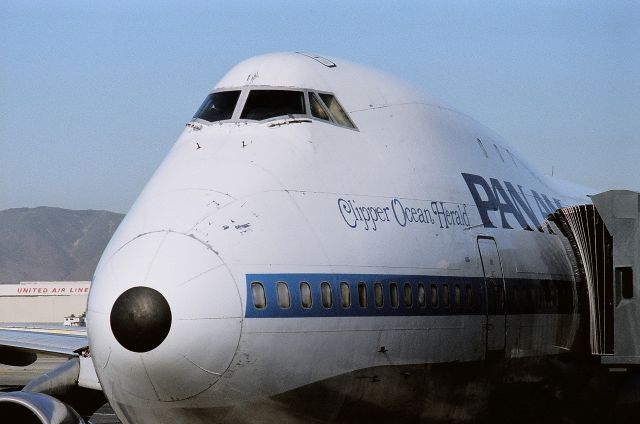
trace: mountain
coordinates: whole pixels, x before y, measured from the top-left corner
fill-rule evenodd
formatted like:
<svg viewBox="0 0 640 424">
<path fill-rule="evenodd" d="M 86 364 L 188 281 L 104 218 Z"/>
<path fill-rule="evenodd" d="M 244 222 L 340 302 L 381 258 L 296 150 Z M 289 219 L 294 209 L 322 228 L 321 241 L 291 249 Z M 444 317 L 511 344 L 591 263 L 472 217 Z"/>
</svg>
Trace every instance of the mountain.
<svg viewBox="0 0 640 424">
<path fill-rule="evenodd" d="M 0 211 L 0 283 L 17 283 L 21 281 L 78 280 L 91 280 L 98 261 L 105 247 L 124 215 L 106 211 L 84 210 L 79 211 L 48 207 L 18 208 Z"/>
</svg>

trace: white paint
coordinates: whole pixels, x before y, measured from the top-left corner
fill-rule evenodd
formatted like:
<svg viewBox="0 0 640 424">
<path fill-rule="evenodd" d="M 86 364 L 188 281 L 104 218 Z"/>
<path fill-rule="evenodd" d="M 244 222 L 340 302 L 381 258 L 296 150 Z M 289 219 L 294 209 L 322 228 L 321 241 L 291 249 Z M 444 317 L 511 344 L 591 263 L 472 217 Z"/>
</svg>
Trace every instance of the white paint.
<svg viewBox="0 0 640 424">
<path fill-rule="evenodd" d="M 335 69 L 300 54 L 280 53 L 250 59 L 234 67 L 215 87 L 244 89 L 241 101 L 252 86 L 292 87 L 333 92 L 356 124 L 357 131 L 321 122 L 292 123 L 285 117 L 264 122 L 234 121 L 187 126 L 114 235 L 97 268 L 88 306 L 88 332 L 96 371 L 105 394 L 124 422 L 174 423 L 189 416 L 189 408 L 233 407 L 353 370 L 376 366 L 482 360 L 485 354 L 485 316 L 262 319 L 244 318 L 246 273 L 307 272 L 483 276 L 475 242 L 478 234 L 495 237 L 506 278 L 519 277 L 518 272 L 570 276 L 560 243 L 548 241 L 558 236 L 532 231 L 484 228 L 461 172 L 507 181 L 558 198 L 565 204 L 589 201 L 582 190 L 568 190 L 538 173 L 498 135 L 464 115 L 386 74 L 331 57 Z M 126 290 L 139 284 L 155 288 L 165 296 L 173 312 L 172 330 L 160 346 L 148 353 L 126 351 L 113 337 L 108 319 L 114 301 Z M 360 205 L 385 207 L 396 199 L 410 207 L 428 209 L 435 200 L 452 209 L 466 206 L 469 224 L 444 228 L 440 223 L 403 225 L 389 220 L 375 229 L 349 227 L 341 216 L 338 199 L 349 199 Z M 557 353 L 556 335 L 544 318 L 523 316 L 506 321 L 508 355 L 521 356 Z M 542 246 L 556 250 L 549 260 L 521 259 L 523 255 L 538 255 Z M 490 211 L 491 220 L 500 223 L 499 213 Z M 575 317 L 550 317 L 569 320 L 567 328 L 574 324 Z M 481 138 L 489 157 L 479 148 L 477 140 Z M 377 352 L 381 344 L 389 349 L 388 355 Z M 512 217 L 506 217 L 510 226 L 519 227 Z"/>
</svg>

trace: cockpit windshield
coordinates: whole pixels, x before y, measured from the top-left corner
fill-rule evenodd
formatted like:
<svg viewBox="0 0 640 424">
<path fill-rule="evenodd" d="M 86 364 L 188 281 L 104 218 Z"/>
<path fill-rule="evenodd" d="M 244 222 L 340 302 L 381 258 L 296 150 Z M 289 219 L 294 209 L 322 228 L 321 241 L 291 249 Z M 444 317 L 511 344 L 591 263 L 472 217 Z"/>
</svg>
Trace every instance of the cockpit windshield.
<svg viewBox="0 0 640 424">
<path fill-rule="evenodd" d="M 328 112 L 319 99 L 315 93 L 309 91 L 309 98 L 311 113 L 313 117 L 326 121 L 330 121 L 330 116 Z"/>
<path fill-rule="evenodd" d="M 241 90 L 236 90 L 232 91 L 226 91 L 216 92 L 209 94 L 194 116 L 194 119 L 201 119 L 212 122 L 231 119 L 237 102 L 240 95 Z"/>
<path fill-rule="evenodd" d="M 337 124 L 343 126 L 351 128 L 355 128 L 355 126 L 334 95 L 326 93 L 318 93 L 322 100 L 328 108 L 331 114 L 335 120 Z"/>
<path fill-rule="evenodd" d="M 296 115 L 306 115 L 306 109 L 303 91 L 283 90 L 263 90 L 251 90 L 246 100 L 244 108 L 240 117 L 241 119 L 258 120 L 263 120 L 279 116 Z"/>
<path fill-rule="evenodd" d="M 256 121 L 263 121 L 275 118 L 294 118 L 299 122 L 310 122 L 317 120 L 343 127 L 357 130 L 357 128 L 347 113 L 342 107 L 334 94 L 320 91 L 305 89 L 254 87 L 247 87 L 240 90 L 217 91 L 209 94 L 193 118 L 210 122 L 239 120 Z"/>
</svg>

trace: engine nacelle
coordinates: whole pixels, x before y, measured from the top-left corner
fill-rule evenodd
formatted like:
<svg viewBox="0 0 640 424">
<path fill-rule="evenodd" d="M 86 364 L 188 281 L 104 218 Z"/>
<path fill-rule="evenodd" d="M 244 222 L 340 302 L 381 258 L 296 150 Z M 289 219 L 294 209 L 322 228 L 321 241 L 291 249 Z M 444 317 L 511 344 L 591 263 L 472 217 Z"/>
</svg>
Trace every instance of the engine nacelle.
<svg viewBox="0 0 640 424">
<path fill-rule="evenodd" d="M 33 424 L 85 424 L 85 422 L 76 412 L 72 407 L 48 395 L 40 393 L 35 393 L 18 391 L 0 394 L 0 417 L 2 417 L 2 422 L 12 423 Z"/>
</svg>

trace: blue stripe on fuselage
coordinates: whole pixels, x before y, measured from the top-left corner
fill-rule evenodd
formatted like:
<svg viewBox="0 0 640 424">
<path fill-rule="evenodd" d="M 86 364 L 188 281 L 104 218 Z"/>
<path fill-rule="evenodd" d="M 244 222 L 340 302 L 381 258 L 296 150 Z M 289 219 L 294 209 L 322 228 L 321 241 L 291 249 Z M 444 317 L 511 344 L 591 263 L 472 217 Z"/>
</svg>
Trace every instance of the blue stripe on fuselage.
<svg viewBox="0 0 640 424">
<path fill-rule="evenodd" d="M 573 282 L 566 280 L 523 279 L 506 279 L 506 293 L 504 309 L 497 307 L 495 297 L 492 302 L 488 302 L 483 277 L 428 276 L 424 275 L 346 274 L 298 273 L 282 273 L 278 274 L 246 274 L 247 299 L 245 317 L 252 318 L 348 317 L 371 316 L 427 316 L 472 315 L 486 314 L 489 307 L 492 314 L 539 314 L 572 313 L 574 308 L 574 297 Z M 258 281 L 264 288 L 267 305 L 263 308 L 256 308 L 253 301 L 251 284 Z M 278 305 L 277 282 L 286 282 L 290 298 L 290 308 L 283 308 Z M 302 282 L 308 283 L 311 289 L 312 305 L 308 308 L 302 307 L 301 290 L 300 286 Z M 321 285 L 324 281 L 329 283 L 331 290 L 332 306 L 327 308 L 323 306 L 321 295 Z M 348 283 L 351 302 L 349 307 L 342 307 L 340 288 L 342 282 Z M 374 283 L 382 284 L 383 306 L 377 308 L 374 295 Z M 360 307 L 358 286 L 361 282 L 366 285 L 366 307 Z M 398 302 L 397 307 L 393 307 L 391 301 L 391 284 L 396 282 Z M 405 304 L 404 293 L 406 283 L 411 287 L 411 305 Z M 425 299 L 422 305 L 418 300 L 418 285 L 423 283 Z M 432 285 L 436 288 L 437 297 L 436 306 L 432 303 Z M 449 299 L 448 306 L 444 300 L 447 285 Z M 471 300 L 469 303 L 467 286 L 471 291 Z M 457 286 L 460 290 L 457 302 Z"/>
</svg>

